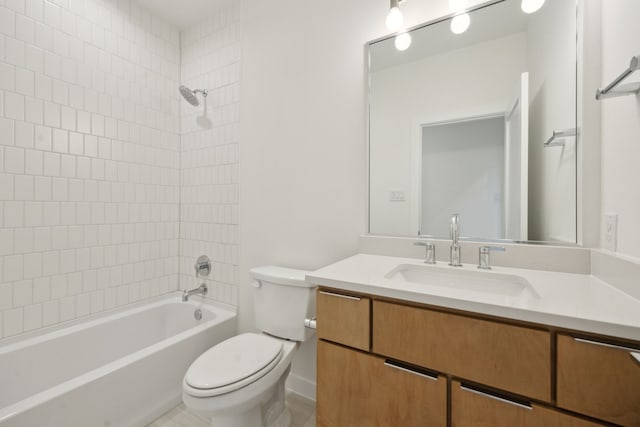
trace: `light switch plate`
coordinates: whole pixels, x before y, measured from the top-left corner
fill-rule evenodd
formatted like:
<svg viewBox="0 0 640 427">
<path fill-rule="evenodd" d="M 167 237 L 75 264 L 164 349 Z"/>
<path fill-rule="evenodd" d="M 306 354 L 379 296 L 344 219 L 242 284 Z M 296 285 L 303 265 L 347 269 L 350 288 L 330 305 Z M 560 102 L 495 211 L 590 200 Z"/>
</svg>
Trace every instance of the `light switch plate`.
<svg viewBox="0 0 640 427">
<path fill-rule="evenodd" d="M 405 193 L 404 191 L 400 190 L 391 190 L 389 194 L 389 200 L 392 201 L 404 201 L 406 200 Z"/>
<path fill-rule="evenodd" d="M 617 248 L 617 228 L 618 214 L 614 213 L 608 213 L 604 215 L 604 226 L 603 247 L 608 250 L 615 252 Z"/>
</svg>

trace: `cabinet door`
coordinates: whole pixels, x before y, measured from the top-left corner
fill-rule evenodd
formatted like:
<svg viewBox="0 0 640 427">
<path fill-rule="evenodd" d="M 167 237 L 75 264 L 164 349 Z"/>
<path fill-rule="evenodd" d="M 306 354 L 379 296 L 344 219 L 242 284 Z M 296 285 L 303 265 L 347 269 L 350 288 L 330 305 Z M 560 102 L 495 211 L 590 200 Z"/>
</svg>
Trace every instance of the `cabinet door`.
<svg viewBox="0 0 640 427">
<path fill-rule="evenodd" d="M 370 349 L 370 298 L 354 296 L 321 289 L 317 293 L 317 335 L 319 339 L 324 339 L 367 351 Z"/>
<path fill-rule="evenodd" d="M 447 425 L 447 392 L 446 377 L 429 377 L 422 372 L 414 371 L 403 366 L 394 365 L 384 359 L 323 341 L 319 341 L 317 352 L 317 427 L 323 427 L 422 426 L 438 427 Z"/>
<path fill-rule="evenodd" d="M 378 354 L 454 375 L 461 378 L 543 401 L 550 401 L 551 387 L 551 335 L 546 331 L 517 326 L 385 302 L 373 301 L 373 351 Z"/>
<path fill-rule="evenodd" d="M 452 381 L 452 427 L 515 427 L 593 427 L 602 425 L 548 408 L 525 402 L 518 402 L 465 386 L 458 381 Z"/>
<path fill-rule="evenodd" d="M 583 340 L 566 335 L 558 335 L 557 362 L 557 400 L 558 406 L 625 426 L 640 426 L 640 366 L 633 356 L 633 348 L 618 347 L 593 341 Z"/>
</svg>

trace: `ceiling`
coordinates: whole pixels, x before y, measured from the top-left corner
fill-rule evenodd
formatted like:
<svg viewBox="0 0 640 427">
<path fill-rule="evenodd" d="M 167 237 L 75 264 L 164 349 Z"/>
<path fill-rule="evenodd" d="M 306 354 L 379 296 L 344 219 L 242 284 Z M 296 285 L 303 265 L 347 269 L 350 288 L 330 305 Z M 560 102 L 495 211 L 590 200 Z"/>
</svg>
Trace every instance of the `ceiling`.
<svg viewBox="0 0 640 427">
<path fill-rule="evenodd" d="M 135 0 L 146 9 L 168 22 L 182 29 L 199 22 L 211 14 L 214 10 L 218 9 L 221 3 L 226 2 L 225 0 Z"/>
</svg>

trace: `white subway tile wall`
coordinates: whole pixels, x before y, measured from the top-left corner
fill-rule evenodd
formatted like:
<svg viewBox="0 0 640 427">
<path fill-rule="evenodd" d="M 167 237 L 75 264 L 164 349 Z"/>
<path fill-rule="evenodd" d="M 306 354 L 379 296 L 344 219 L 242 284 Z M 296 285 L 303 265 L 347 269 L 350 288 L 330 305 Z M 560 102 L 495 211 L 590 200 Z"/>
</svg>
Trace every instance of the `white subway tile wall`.
<svg viewBox="0 0 640 427">
<path fill-rule="evenodd" d="M 213 271 L 206 281 L 209 287 L 209 296 L 221 302 L 238 306 L 238 234 L 239 180 L 238 175 L 239 137 L 239 96 L 241 49 L 240 41 L 240 1 L 221 5 L 218 11 L 201 23 L 182 32 L 182 83 L 193 89 L 209 89 L 206 100 L 195 107 L 182 100 L 181 106 L 182 126 L 182 184 L 181 188 L 180 259 L 181 289 L 197 287 L 201 283 L 195 278 L 193 265 L 199 255 L 206 254 L 212 259 Z"/>
<path fill-rule="evenodd" d="M 180 189 L 180 99 L 176 89 L 180 81 L 180 31 L 160 21 L 130 0 L 0 0 L 0 337 L 6 337 L 152 297 L 178 288 Z M 227 130 L 237 116 L 237 94 L 227 94 L 231 70 L 226 71 L 212 100 L 224 98 L 225 104 L 210 104 L 217 136 L 214 150 L 204 156 L 211 167 L 203 176 L 220 178 L 220 188 L 208 190 L 204 200 L 211 200 L 211 207 L 226 207 L 237 200 L 237 127 Z M 214 225 L 231 229 L 215 233 L 225 238 L 208 250 L 215 261 L 220 286 L 234 276 L 235 251 L 226 252 L 226 247 L 236 242 L 237 203 L 234 210 Z M 197 181 L 204 170 L 190 155 L 204 140 L 204 134 L 192 132 L 185 176 L 193 187 L 213 181 Z M 198 213 L 185 228 L 185 235 L 196 236 L 203 217 Z M 189 70 L 219 63 L 209 60 L 184 67 Z M 184 244 L 192 255 L 199 238 Z M 216 27 L 216 40 L 227 34 L 225 27 Z M 205 77 L 205 73 L 191 72 L 192 81 Z"/>
</svg>

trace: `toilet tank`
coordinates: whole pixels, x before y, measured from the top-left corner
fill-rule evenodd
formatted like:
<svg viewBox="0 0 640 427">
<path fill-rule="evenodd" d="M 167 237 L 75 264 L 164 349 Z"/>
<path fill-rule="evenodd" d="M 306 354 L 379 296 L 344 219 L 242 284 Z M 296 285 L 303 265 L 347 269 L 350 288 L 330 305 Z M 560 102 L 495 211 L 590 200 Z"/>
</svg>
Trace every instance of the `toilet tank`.
<svg viewBox="0 0 640 427">
<path fill-rule="evenodd" d="M 251 269 L 254 303 L 256 327 L 265 332 L 278 337 L 298 341 L 304 341 L 312 335 L 314 331 L 304 327 L 304 320 L 315 316 L 315 287 L 306 283 L 305 276 L 308 271 L 275 266 L 264 266 Z"/>
</svg>

